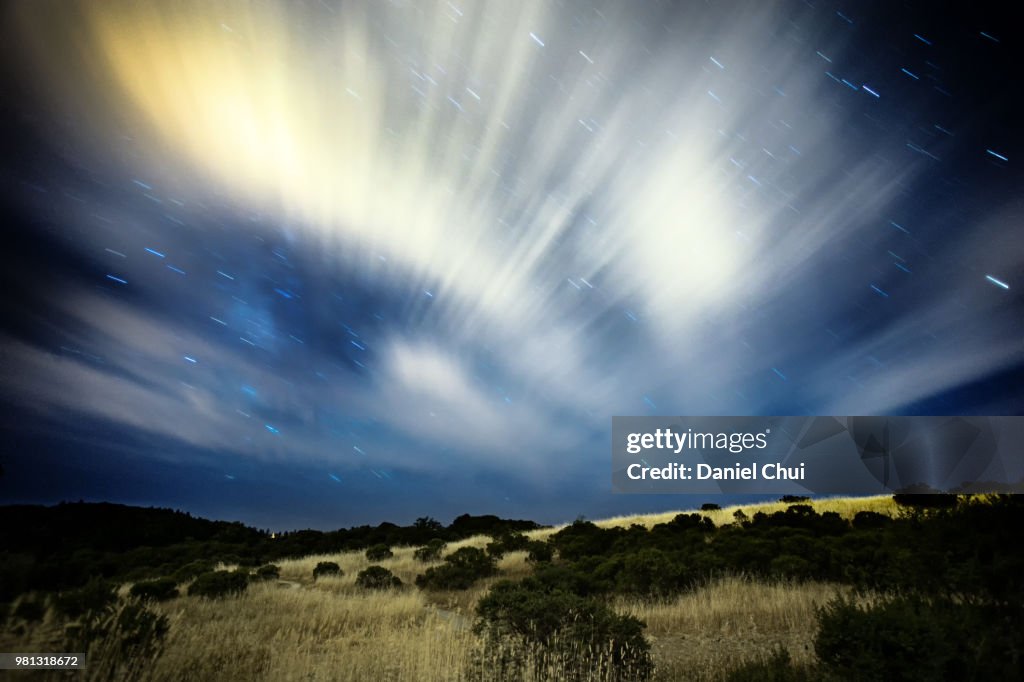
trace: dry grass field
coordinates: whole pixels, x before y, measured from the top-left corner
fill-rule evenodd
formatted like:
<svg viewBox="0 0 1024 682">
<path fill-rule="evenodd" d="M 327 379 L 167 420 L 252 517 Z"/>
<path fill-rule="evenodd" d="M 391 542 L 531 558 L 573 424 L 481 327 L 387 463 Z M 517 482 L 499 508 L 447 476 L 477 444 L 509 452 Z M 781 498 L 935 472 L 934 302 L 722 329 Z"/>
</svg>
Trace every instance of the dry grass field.
<svg viewBox="0 0 1024 682">
<path fill-rule="evenodd" d="M 420 682 L 485 679 L 488 671 L 480 668 L 475 655 L 482 643 L 472 631 L 473 607 L 495 579 L 526 576 L 531 570 L 522 551 L 506 555 L 499 564 L 500 575 L 463 592 L 426 593 L 414 587 L 413 580 L 429 566 L 413 559 L 413 548 L 396 548 L 392 558 L 370 563 L 360 551 L 280 561 L 280 580 L 253 584 L 240 596 L 217 600 L 182 596 L 152 607 L 168 617 L 170 625 L 162 655 L 152 661 L 139 661 L 123 679 L 171 681 L 215 680 L 229 682 L 308 680 L 353 681 L 413 680 Z M 814 609 L 844 588 L 823 583 L 769 583 L 738 576 L 724 576 L 708 586 L 667 601 L 617 600 L 614 607 L 645 620 L 654 658 L 656 680 L 717 680 L 729 669 L 782 645 L 797 662 L 810 659 L 815 626 Z M 62 634 L 51 612 L 39 626 L 19 635 L 4 632 L 0 651 L 55 651 Z M 847 517 L 863 509 L 895 514 L 891 498 L 821 500 L 812 504 L 819 511 L 834 510 Z M 370 592 L 355 585 L 356 574 L 372 563 L 387 567 L 404 582 L 400 589 Z M 654 525 L 671 519 L 677 512 L 654 515 L 621 517 L 598 522 L 602 526 Z M 736 508 L 748 514 L 785 508 L 781 503 L 727 508 L 707 513 L 717 524 L 732 522 Z M 101 642 L 95 646 L 84 680 L 106 679 L 105 650 Z M 313 580 L 313 568 L 321 561 L 338 562 L 344 575 Z M 460 546 L 484 546 L 490 538 L 478 537 L 449 545 L 449 551 Z M 61 674 L 35 672 L 32 679 L 65 679 Z M 531 534 L 540 539 L 554 531 L 546 529 Z"/>
</svg>

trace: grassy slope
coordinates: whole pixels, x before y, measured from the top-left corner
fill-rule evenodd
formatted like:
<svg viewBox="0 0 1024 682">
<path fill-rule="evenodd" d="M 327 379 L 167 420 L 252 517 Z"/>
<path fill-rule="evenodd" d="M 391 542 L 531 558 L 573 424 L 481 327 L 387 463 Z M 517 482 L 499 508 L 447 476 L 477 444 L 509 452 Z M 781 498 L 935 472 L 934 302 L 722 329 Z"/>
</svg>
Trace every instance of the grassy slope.
<svg viewBox="0 0 1024 682">
<path fill-rule="evenodd" d="M 828 498 L 807 502 L 819 513 L 831 511 L 836 512 L 845 518 L 852 518 L 858 511 L 867 510 L 891 515 L 895 514 L 895 505 L 890 494 L 870 497 L 854 497 Z M 768 514 L 785 510 L 790 504 L 779 502 L 768 502 L 758 504 L 734 505 L 713 511 L 699 513 L 709 517 L 717 525 L 733 523 L 735 511 L 742 511 L 750 517 L 759 511 Z M 675 511 L 663 513 L 623 516 L 595 522 L 598 526 L 607 527 L 626 526 L 637 524 L 647 527 L 670 521 L 680 512 Z"/>
<path fill-rule="evenodd" d="M 413 579 L 428 566 L 412 559 L 413 548 L 396 548 L 392 559 L 369 563 L 360 551 L 281 561 L 281 582 L 253 585 L 239 598 L 217 601 L 180 597 L 157 607 L 171 618 L 171 628 L 163 656 L 144 670 L 141 679 L 168 680 L 415 680 L 433 682 L 464 679 L 476 640 L 470 629 L 474 602 L 488 590 L 489 580 L 466 592 L 426 594 L 412 587 Z M 656 679 L 715 680 L 721 671 L 783 644 L 797 661 L 808 659 L 815 626 L 814 608 L 840 590 L 839 586 L 816 583 L 795 585 L 758 582 L 740 577 L 725 577 L 707 588 L 663 603 L 620 599 L 615 607 L 645 619 L 658 668 Z M 407 585 L 402 590 L 371 594 L 355 586 L 356 573 L 372 563 L 388 567 Z M 812 504 L 820 512 L 832 510 L 848 517 L 863 509 L 895 514 L 890 497 L 820 500 Z M 15 640 L 5 634 L 2 651 L 56 650 L 47 645 L 56 632 L 45 625 Z M 735 509 L 742 509 L 747 515 L 784 509 L 787 505 L 771 503 L 733 507 L 706 513 L 718 524 L 732 522 Z M 597 522 L 601 526 L 655 525 L 672 519 L 679 511 L 660 514 L 620 517 Z M 501 578 L 526 576 L 531 570 L 522 552 L 508 555 L 500 562 Z M 319 561 L 336 561 L 345 575 L 313 582 L 312 570 Z M 490 538 L 480 536 L 449 545 L 449 551 L 460 546 L 484 546 Z M 556 528 L 530 533 L 538 539 L 550 535 Z"/>
</svg>

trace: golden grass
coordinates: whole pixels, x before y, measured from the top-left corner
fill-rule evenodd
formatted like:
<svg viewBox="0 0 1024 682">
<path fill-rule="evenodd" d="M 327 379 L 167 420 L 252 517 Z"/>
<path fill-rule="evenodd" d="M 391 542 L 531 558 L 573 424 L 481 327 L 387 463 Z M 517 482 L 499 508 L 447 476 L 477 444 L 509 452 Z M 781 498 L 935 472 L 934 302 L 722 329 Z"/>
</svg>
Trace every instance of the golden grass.
<svg viewBox="0 0 1024 682">
<path fill-rule="evenodd" d="M 771 652 L 779 646 L 786 648 L 795 662 L 807 662 L 813 659 L 812 643 L 816 630 L 815 609 L 839 593 L 848 594 L 850 588 L 828 583 L 812 583 L 768 582 L 741 576 L 727 576 L 695 591 L 664 601 L 656 601 L 620 598 L 615 605 L 618 612 L 631 614 L 644 621 L 657 665 L 657 680 L 717 680 L 727 670 Z"/>
<path fill-rule="evenodd" d="M 758 512 L 769 514 L 779 511 L 785 511 L 791 504 L 776 501 L 763 503 L 731 505 L 715 511 L 681 510 L 650 514 L 625 515 L 593 522 L 602 528 L 620 527 L 628 527 L 635 524 L 649 528 L 655 525 L 668 522 L 681 513 L 698 513 L 708 517 L 718 526 L 726 525 L 735 522 L 734 513 L 739 510 L 751 517 Z M 805 502 L 812 506 L 817 513 L 836 512 L 845 518 L 852 518 L 858 511 L 872 511 L 896 517 L 898 509 L 890 495 L 879 496 L 860 497 L 824 498 Z M 537 539 L 541 539 L 557 531 L 562 526 L 535 532 Z"/>
<path fill-rule="evenodd" d="M 422 680 L 460 679 L 463 666 L 462 653 L 470 647 L 472 635 L 461 622 L 429 608 L 422 594 L 414 589 L 385 592 L 352 592 L 330 589 L 297 589 L 270 584 L 254 585 L 243 596 L 225 601 L 179 599 L 160 607 L 171 617 L 172 625 L 165 652 L 154 667 L 152 680 L 334 680 L 345 681 L 401 679 Z M 342 580 L 324 579 L 324 585 Z"/>
<path fill-rule="evenodd" d="M 153 662 L 139 662 L 131 679 L 176 682 L 192 680 L 256 681 L 319 680 L 413 680 L 431 682 L 480 679 L 473 656 L 482 643 L 471 629 L 471 608 L 460 609 L 461 613 L 433 606 L 427 594 L 413 588 L 384 592 L 355 591 L 347 586 L 345 577 L 319 579 L 315 586 L 293 587 L 288 583 L 257 583 L 239 597 L 217 600 L 182 597 L 154 607 L 171 620 L 163 654 Z M 701 589 L 664 601 L 619 598 L 614 605 L 617 611 L 644 619 L 656 666 L 655 680 L 718 680 L 724 672 L 782 645 L 797 662 L 811 660 L 816 608 L 844 588 L 832 584 L 765 582 L 743 577 L 725 577 Z M 41 650 L 52 650 L 59 634 L 51 613 L 48 628 L 38 628 L 30 640 L 3 642 L 17 648 L 31 640 Z M 471 606 L 487 589 L 483 586 L 458 595 Z M 99 679 L 87 671 L 83 680 Z"/>
<path fill-rule="evenodd" d="M 500 575 L 463 592 L 424 593 L 413 586 L 415 577 L 431 565 L 414 560 L 413 549 L 399 547 L 390 559 L 370 563 L 362 552 L 345 552 L 278 561 L 282 580 L 253 584 L 243 595 L 218 601 L 183 596 L 153 607 L 171 621 L 162 656 L 142 663 L 126 678 L 164 682 L 195 680 L 251 681 L 334 680 L 341 682 L 372 680 L 410 680 L 434 682 L 482 679 L 486 674 L 474 657 L 482 642 L 471 630 L 475 604 L 496 579 L 524 577 L 532 570 L 524 552 L 509 553 L 499 563 Z M 655 661 L 657 680 L 713 680 L 745 661 L 784 645 L 796 661 L 809 661 L 816 624 L 814 608 L 845 588 L 832 584 L 768 582 L 742 577 L 724 577 L 700 589 L 665 601 L 618 598 L 614 605 L 619 612 L 633 614 L 645 621 Z M 42 623 L 21 632 L 4 631 L 0 637 L 0 648 L 9 651 L 58 651 L 62 633 L 58 619 L 50 611 Z M 864 509 L 892 515 L 897 512 L 889 497 L 818 500 L 811 503 L 819 512 L 835 511 L 847 518 Z M 370 593 L 354 584 L 359 571 L 374 563 L 388 568 L 405 583 L 401 589 Z M 735 506 L 704 513 L 719 525 L 733 522 L 733 512 L 740 508 L 748 515 L 785 509 L 783 503 Z M 671 520 L 679 511 L 660 514 L 625 516 L 595 522 L 602 527 L 653 525 Z M 335 561 L 344 575 L 313 580 L 313 568 L 321 561 Z M 464 546 L 484 547 L 491 538 L 480 536 L 450 544 L 446 553 Z M 100 679 L 108 667 L 98 660 L 80 679 Z M 544 529 L 528 534 L 543 540 L 557 529 Z M 38 673 L 36 679 L 64 679 L 58 674 Z"/>
</svg>

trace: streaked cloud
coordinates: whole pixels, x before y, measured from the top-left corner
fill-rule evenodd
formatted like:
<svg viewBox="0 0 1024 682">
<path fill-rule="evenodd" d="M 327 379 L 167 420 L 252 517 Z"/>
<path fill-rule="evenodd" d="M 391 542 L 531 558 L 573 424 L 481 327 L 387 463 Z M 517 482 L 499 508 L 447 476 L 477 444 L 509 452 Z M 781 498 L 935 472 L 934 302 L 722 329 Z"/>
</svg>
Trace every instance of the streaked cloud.
<svg viewBox="0 0 1024 682">
<path fill-rule="evenodd" d="M 355 415 L 381 425 L 366 444 L 385 465 L 442 470 L 463 462 L 536 476 L 555 451 L 562 472 L 604 457 L 594 448 L 611 415 L 663 412 L 738 414 L 787 410 L 865 414 L 891 411 L 1020 362 L 1015 308 L 981 280 L 993 268 L 1006 282 L 1024 263 L 1018 243 L 990 241 L 1011 231 L 1015 217 L 1004 205 L 980 206 L 986 220 L 947 239 L 945 219 L 922 205 L 938 180 L 958 172 L 941 164 L 957 140 L 917 132 L 932 109 L 894 65 L 873 61 L 870 90 L 844 77 L 859 70 L 850 33 L 823 10 L 764 3 L 707 8 L 702 4 L 640 15 L 633 4 L 475 2 L 310 4 L 105 2 L 31 3 L 11 8 L 51 102 L 80 117 L 73 148 L 126 178 L 146 177 L 146 187 L 167 187 L 195 212 L 187 225 L 168 222 L 164 205 L 133 209 L 101 196 L 91 198 L 115 226 L 88 245 L 98 253 L 113 234 L 171 244 L 194 253 L 191 272 L 216 272 L 196 245 L 213 238 L 206 220 L 227 218 L 229 236 L 280 234 L 295 249 L 321 258 L 310 280 L 339 270 L 405 296 L 371 343 L 350 338 L 373 357 L 325 380 L 293 369 L 331 366 L 333 353 L 294 346 L 271 305 L 246 304 L 236 320 L 204 307 L 208 290 L 195 286 L 182 296 L 272 358 L 254 357 L 164 315 L 92 297 L 65 310 L 89 331 L 80 346 L 110 359 L 105 367 L 8 340 L 19 374 L 6 388 L 44 409 L 81 413 L 180 439 L 187 444 L 266 456 L 332 460 L 356 440 L 322 413 Z M 250 429 L 240 385 L 260 385 L 258 410 L 278 432 Z M 183 386 L 179 364 L 184 353 L 199 359 L 198 381 Z M 124 279 L 155 297 L 144 268 Z M 432 459 L 408 452 L 408 442 L 419 442 Z M 211 193 L 224 199 L 215 210 L 200 203 Z M 341 330 L 305 330 L 331 341 Z M 68 208 L 73 223 L 93 220 Z"/>
</svg>

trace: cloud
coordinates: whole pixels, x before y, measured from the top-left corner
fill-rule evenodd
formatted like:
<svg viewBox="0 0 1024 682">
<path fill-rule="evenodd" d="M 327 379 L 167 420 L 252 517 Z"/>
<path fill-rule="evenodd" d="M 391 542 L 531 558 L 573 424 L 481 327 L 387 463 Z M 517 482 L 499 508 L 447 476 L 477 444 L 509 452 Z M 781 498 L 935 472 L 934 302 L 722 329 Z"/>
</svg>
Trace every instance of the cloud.
<svg viewBox="0 0 1024 682">
<path fill-rule="evenodd" d="M 709 9 L 701 5 L 642 16 L 622 4 L 527 2 L 297 5 L 116 2 L 55 7 L 42 2 L 15 7 L 34 65 L 55 101 L 93 122 L 78 143 L 97 159 L 124 159 L 115 175 L 147 178 L 150 199 L 178 197 L 189 210 L 109 201 L 112 227 L 87 243 L 96 252 L 112 234 L 134 243 L 154 236 L 190 252 L 194 268 L 216 279 L 206 244 L 219 238 L 211 224 L 229 215 L 217 253 L 240 279 L 261 277 L 260 261 L 230 240 L 286 232 L 295 252 L 316 252 L 323 260 L 294 278 L 328 279 L 335 270 L 363 278 L 382 292 L 415 292 L 389 309 L 401 321 L 380 327 L 364 370 L 334 370 L 327 385 L 311 369 L 338 364 L 339 353 L 286 342 L 287 319 L 271 305 L 248 301 L 231 323 L 270 354 L 255 356 L 166 316 L 90 298 L 67 309 L 88 332 L 82 345 L 107 358 L 102 366 L 7 342 L 25 368 L 7 388 L 43 406 L 82 412 L 203 446 L 275 457 L 337 458 L 336 437 L 357 438 L 343 415 L 381 425 L 373 447 L 391 466 L 444 468 L 463 461 L 539 475 L 549 451 L 578 453 L 562 461 L 566 468 L 594 460 L 591 445 L 613 415 L 661 411 L 730 414 L 794 409 L 862 414 L 892 410 L 1020 361 L 1011 321 L 1019 311 L 982 284 L 987 267 L 1020 272 L 1024 254 L 1017 243 L 988 244 L 1011 229 L 1001 206 L 983 207 L 989 222 L 948 235 L 941 209 L 922 211 L 920 197 L 951 170 L 940 161 L 957 142 L 915 132 L 932 112 L 881 56 L 871 67 L 879 98 L 843 77 L 858 69 L 852 35 L 836 31 L 823 11 L 777 4 Z M 427 463 L 382 435 L 452 452 Z M 145 262 L 132 261 L 130 282 L 159 297 Z M 202 355 L 196 379 L 183 384 L 181 355 Z M 330 347 L 338 328 L 318 324 L 308 331 Z M 279 421 L 280 437 L 246 421 L 261 416 Z M 189 298 L 211 306 L 213 289 L 194 287 Z M 211 195 L 224 199 L 215 209 L 202 202 Z"/>
<path fill-rule="evenodd" d="M 373 381 L 347 391 L 356 377 L 342 373 L 329 381 L 313 374 L 270 368 L 262 355 L 242 351 L 183 330 L 178 323 L 99 296 L 81 295 L 64 303 L 62 325 L 75 330 L 75 346 L 49 350 L 8 337 L 3 338 L 5 374 L 4 394 L 22 406 L 47 415 L 59 423 L 72 423 L 85 417 L 163 437 L 211 452 L 225 452 L 268 460 L 329 463 L 343 468 L 390 467 L 436 472 L 467 464 L 478 470 L 512 470 L 521 476 L 536 475 L 551 451 L 565 450 L 579 443 L 571 428 L 556 422 L 549 413 L 533 405 L 515 403 L 472 378 L 469 367 L 441 349 L 394 339 L 380 361 L 380 372 Z M 360 434 L 332 429 L 337 414 L 383 426 Z M 395 445 L 395 440 L 415 443 L 417 448 L 405 450 Z M 422 450 L 447 453 L 442 457 L 422 457 Z M 328 365 L 328 358 L 312 358 L 312 364 Z M 564 468 L 548 462 L 547 472 Z"/>
</svg>

